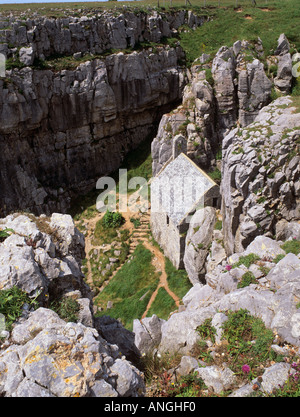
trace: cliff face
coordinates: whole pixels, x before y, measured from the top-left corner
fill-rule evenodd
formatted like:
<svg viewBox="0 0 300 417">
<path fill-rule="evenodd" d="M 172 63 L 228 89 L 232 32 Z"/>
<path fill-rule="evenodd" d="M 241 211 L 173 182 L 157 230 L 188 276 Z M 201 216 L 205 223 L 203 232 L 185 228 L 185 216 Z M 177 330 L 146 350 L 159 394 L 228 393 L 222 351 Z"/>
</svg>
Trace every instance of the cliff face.
<svg viewBox="0 0 300 417">
<path fill-rule="evenodd" d="M 176 35 L 179 27 L 184 24 L 194 28 L 204 23 L 205 19 L 187 11 L 167 13 L 133 11 L 125 10 L 96 13 L 90 16 L 53 18 L 37 16 L 33 18 L 16 17 L 0 18 L 0 50 L 7 58 L 7 68 L 18 67 L 6 71 L 6 77 L 0 80 L 0 144 L 1 148 L 0 199 L 0 210 L 5 214 L 20 208 L 39 214 L 57 211 L 66 212 L 72 197 L 94 187 L 98 178 L 117 169 L 126 153 L 146 138 L 164 113 L 174 107 L 182 97 L 182 91 L 185 84 L 185 70 L 178 65 L 184 57 L 181 47 L 157 47 L 129 54 L 120 52 L 100 58 L 99 54 L 117 49 L 133 48 L 144 42 L 160 42 L 164 38 Z M 73 62 L 87 54 L 86 61 L 73 70 L 59 70 L 49 66 L 48 58 L 64 59 L 67 55 Z"/>
<path fill-rule="evenodd" d="M 74 70 L 64 70 L 57 72 L 46 70 L 38 70 L 28 67 L 18 70 L 6 71 L 6 79 L 0 81 L 0 115 L 1 171 L 0 175 L 1 207 L 5 212 L 19 208 L 26 208 L 36 213 L 66 210 L 72 195 L 94 187 L 99 176 L 109 173 L 118 168 L 125 154 L 147 136 L 161 115 L 178 101 L 181 97 L 185 81 L 184 71 L 177 62 L 184 57 L 181 48 L 161 48 L 156 49 L 155 53 L 150 50 L 128 54 L 119 53 L 111 55 L 102 60 L 96 59 L 81 64 Z"/>
<path fill-rule="evenodd" d="M 86 52 L 99 54 L 111 49 L 124 49 L 142 42 L 159 42 L 165 37 L 170 37 L 177 33 L 178 28 L 185 24 L 192 28 L 202 25 L 207 18 L 195 15 L 190 11 L 183 10 L 175 12 L 162 13 L 152 10 L 144 12 L 138 10 L 132 11 L 124 9 L 122 10 L 105 11 L 100 13 L 95 12 L 86 16 L 76 17 L 75 12 L 70 16 L 56 18 L 39 16 L 33 18 L 15 17 L 11 16 L 0 21 L 0 50 L 9 58 L 15 55 L 19 56 L 21 62 L 25 62 L 26 58 L 32 61 L 36 58 L 43 59 L 55 55 L 67 55 Z"/>
</svg>

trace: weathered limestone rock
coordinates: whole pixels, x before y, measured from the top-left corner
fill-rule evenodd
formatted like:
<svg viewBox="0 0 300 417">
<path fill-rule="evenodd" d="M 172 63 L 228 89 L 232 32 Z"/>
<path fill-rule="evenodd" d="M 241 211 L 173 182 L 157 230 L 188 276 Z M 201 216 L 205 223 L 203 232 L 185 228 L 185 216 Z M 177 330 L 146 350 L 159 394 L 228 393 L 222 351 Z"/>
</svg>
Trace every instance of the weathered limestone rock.
<svg viewBox="0 0 300 417">
<path fill-rule="evenodd" d="M 163 13 L 148 9 L 147 13 L 139 10 L 125 10 L 116 13 L 109 11 L 104 11 L 91 16 L 70 16 L 71 10 L 62 18 L 57 18 L 41 16 L 29 17 L 26 21 L 12 17 L 7 20 L 0 17 L 0 24 L 3 29 L 0 33 L 0 41 L 7 46 L 7 55 L 11 56 L 14 52 L 15 48 L 32 46 L 36 51 L 36 56 L 42 59 L 55 55 L 72 55 L 76 53 L 83 53 L 100 54 L 107 50 L 114 49 L 122 49 L 133 47 L 139 42 L 160 42 L 162 38 L 176 34 L 179 27 L 185 24 L 192 28 L 200 27 L 207 18 L 195 15 L 192 11 L 183 10 L 173 13 Z"/>
<path fill-rule="evenodd" d="M 133 332 L 135 335 L 134 343 L 138 349 L 142 354 L 151 353 L 157 348 L 161 340 L 161 327 L 166 320 L 159 319 L 155 314 L 150 318 L 145 318 L 141 320 L 135 319 L 133 322 Z"/>
<path fill-rule="evenodd" d="M 216 210 L 212 207 L 205 207 L 205 208 L 198 210 L 191 219 L 186 238 L 186 247 L 184 257 L 184 266 L 188 274 L 190 281 L 195 284 L 203 280 L 205 273 L 205 263 L 208 253 L 209 247 L 212 241 L 213 232 L 216 221 Z"/>
<path fill-rule="evenodd" d="M 27 66 L 31 66 L 34 62 L 35 56 L 34 50 L 32 47 L 32 46 L 27 48 L 23 47 L 20 49 L 19 54 L 20 61 Z"/>
<path fill-rule="evenodd" d="M 277 76 L 274 80 L 275 85 L 282 93 L 286 94 L 290 93 L 292 84 L 292 60 L 290 52 L 285 54 L 278 57 L 278 65 Z"/>
<path fill-rule="evenodd" d="M 96 330 L 78 323 L 67 323 L 59 318 L 57 314 L 50 310 L 41 308 L 32 313 L 24 323 L 16 325 L 13 332 L 14 344 L 6 350 L 0 352 L 0 367 L 2 371 L 0 375 L 0 394 L 7 396 L 56 396 L 60 397 L 87 396 L 141 396 L 144 391 L 144 383 L 141 373 L 130 363 L 124 359 L 118 359 L 119 351 L 117 345 L 111 345 L 99 336 Z"/>
<path fill-rule="evenodd" d="M 203 168 L 208 168 L 213 158 L 213 150 L 216 150 L 218 142 L 218 136 L 216 131 L 215 102 L 212 86 L 206 80 L 204 71 L 199 71 L 198 67 L 196 64 L 191 70 L 191 75 L 192 79 L 190 84 L 185 86 L 183 93 L 183 101 L 181 105 L 170 113 L 163 116 L 160 122 L 157 134 L 152 143 L 152 172 L 155 177 L 172 155 L 173 143 L 174 138 L 178 133 L 186 138 L 186 144 L 184 147 L 188 156 L 198 165 Z M 187 117 L 187 108 L 189 115 Z"/>
<path fill-rule="evenodd" d="M 260 109 L 266 105 L 269 104 L 270 100 L 272 85 L 271 81 L 268 79 L 265 73 L 263 64 L 256 58 L 252 63 L 247 64 L 246 69 L 241 71 L 240 70 L 238 81 L 239 114 L 239 119 L 241 126 L 246 126 L 253 122 Z"/>
<path fill-rule="evenodd" d="M 243 129 L 235 128 L 223 139 L 222 180 L 221 187 L 224 243 L 227 254 L 243 251 L 256 236 L 265 234 L 269 237 L 275 235 L 275 224 L 280 218 L 289 221 L 294 221 L 300 218 L 300 211 L 299 198 L 296 192 L 295 186 L 299 181 L 300 176 L 298 155 L 298 141 L 300 133 L 300 115 L 294 111 L 291 99 L 287 97 L 282 97 L 260 110 L 254 122 Z"/>
<path fill-rule="evenodd" d="M 33 69 L 29 67 L 7 71 L 6 76 L 13 82 L 6 84 L 0 79 L 0 117 L 2 121 L 0 128 L 1 164 L 0 182 L 1 194 L 0 207 L 4 213 L 22 208 L 37 213 L 66 212 L 72 198 L 95 187 L 99 177 L 110 173 L 118 168 L 126 153 L 135 147 L 152 132 L 161 115 L 180 99 L 185 82 L 184 69 L 177 64 L 184 55 L 180 46 L 175 49 L 158 47 L 155 53 L 149 50 L 127 54 L 120 53 L 111 55 L 102 60 L 98 59 L 89 60 L 78 65 L 77 69 L 57 71 Z"/>
<path fill-rule="evenodd" d="M 39 307 L 35 310 L 24 304 L 21 317 L 14 323 L 11 331 L 4 332 L 5 342 L 1 341 L 0 354 L 0 396 L 13 397 L 44 397 L 105 396 L 109 397 L 124 396 L 143 396 L 145 391 L 143 375 L 132 363 L 139 361 L 140 353 L 134 343 L 134 334 L 121 326 L 116 320 L 108 318 L 95 319 L 93 315 L 91 290 L 84 282 L 80 267 L 81 256 L 84 252 L 84 240 L 81 234 L 74 226 L 71 216 L 55 213 L 49 218 L 42 216 L 38 218 L 31 214 L 19 215 L 17 213 L 0 220 L 0 230 L 8 228 L 11 235 L 0 242 L 0 258 L 3 263 L 0 269 L 0 289 L 18 286 L 31 297 L 35 297 Z M 60 300 L 64 297 L 70 297 L 78 302 L 79 308 L 76 322 L 67 322 L 59 317 L 57 313 L 47 307 Z"/>
<path fill-rule="evenodd" d="M 225 391 L 231 388 L 236 381 L 236 377 L 233 371 L 226 367 L 222 370 L 218 367 L 214 366 L 209 366 L 205 367 L 196 369 L 196 371 L 203 380 L 206 385 L 213 388 L 214 392 L 219 393 L 222 391 Z"/>
<path fill-rule="evenodd" d="M 236 76 L 236 60 L 233 52 L 233 48 L 229 48 L 225 46 L 222 46 L 217 53 L 212 64 L 212 75 L 214 79 L 214 84 L 215 94 L 217 102 L 219 127 L 224 131 L 229 128 L 233 127 L 237 119 Z"/>
<path fill-rule="evenodd" d="M 49 295 L 51 300 L 58 299 L 68 291 L 79 290 L 80 297 L 91 299 L 91 291 L 84 281 L 80 266 L 81 261 L 85 255 L 84 250 L 84 237 L 75 227 L 71 216 L 57 213 L 53 213 L 51 218 L 42 217 L 36 217 L 32 215 L 21 215 L 16 213 L 0 220 L 0 229 L 7 228 L 13 230 L 0 246 L 0 260 L 1 264 L 0 275 L 0 289 L 6 289 L 16 285 L 24 291 L 31 297 L 39 296 L 39 301 L 45 305 L 49 300 Z"/>
<path fill-rule="evenodd" d="M 281 34 L 279 38 L 278 37 L 278 42 L 277 47 L 274 54 L 277 55 L 281 56 L 286 54 L 289 53 L 290 47 L 289 41 L 285 35 L 286 34 Z"/>
<path fill-rule="evenodd" d="M 135 338 L 134 330 L 131 332 L 123 327 L 123 325 L 118 321 L 108 316 L 94 318 L 94 326 L 101 336 L 111 344 L 117 344 L 120 350 L 125 357 L 134 364 L 138 365 L 142 351 L 136 343 Z"/>
</svg>

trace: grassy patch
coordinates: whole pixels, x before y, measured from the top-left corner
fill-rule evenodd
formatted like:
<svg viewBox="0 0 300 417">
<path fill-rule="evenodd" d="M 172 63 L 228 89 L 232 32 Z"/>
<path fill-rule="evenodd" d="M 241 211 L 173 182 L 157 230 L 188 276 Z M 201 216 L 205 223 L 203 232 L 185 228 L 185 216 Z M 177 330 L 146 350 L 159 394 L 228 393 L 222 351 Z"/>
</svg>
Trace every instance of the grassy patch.
<svg viewBox="0 0 300 417">
<path fill-rule="evenodd" d="M 259 366 L 263 363 L 268 366 L 271 361 L 283 359 L 270 349 L 274 339 L 274 335 L 271 330 L 266 328 L 262 320 L 253 316 L 245 309 L 241 309 L 235 312 L 231 311 L 227 312 L 228 319 L 223 325 L 223 337 L 227 342 L 227 357 L 229 366 L 241 379 L 250 381 L 254 378 L 260 376 L 264 370 Z"/>
<path fill-rule="evenodd" d="M 50 306 L 50 308 L 56 312 L 60 317 L 62 319 L 68 322 L 77 322 L 78 318 L 78 314 L 80 309 L 80 306 L 76 300 L 70 297 L 64 297 L 59 300 L 54 301 Z"/>
<path fill-rule="evenodd" d="M 208 171 L 207 173 L 211 179 L 217 183 L 218 184 L 220 184 L 221 180 L 221 171 L 217 168 L 216 168 L 212 171 Z"/>
<path fill-rule="evenodd" d="M 106 244 L 110 243 L 116 239 L 117 239 L 118 235 L 117 230 L 119 229 L 113 227 L 107 228 L 104 223 L 103 218 L 97 221 L 94 233 L 94 237 L 92 243 L 96 246 L 104 243 Z"/>
<path fill-rule="evenodd" d="M 260 260 L 260 257 L 257 255 L 253 253 L 251 253 L 245 256 L 242 256 L 240 257 L 238 262 L 234 263 L 232 266 L 233 268 L 238 267 L 242 265 L 247 266 L 245 267 L 249 268 L 251 264 L 255 263 L 256 261 Z"/>
<path fill-rule="evenodd" d="M 217 7 L 217 2 L 208 0 L 207 5 L 211 8 L 201 9 L 212 17 L 211 21 L 194 30 L 186 29 L 180 33 L 180 41 L 187 54 L 187 59 L 190 64 L 203 53 L 215 54 L 222 45 L 232 46 L 235 41 L 246 39 L 249 41 L 253 41 L 260 37 L 263 43 L 266 55 L 270 55 L 277 46 L 277 40 L 281 33 L 285 33 L 288 39 L 299 49 L 300 45 L 299 25 L 300 11 L 296 0 L 287 0 L 283 3 L 278 0 L 268 2 L 268 12 L 264 11 L 263 8 L 253 7 L 250 2 L 243 2 L 240 13 L 235 9 L 235 5 L 231 2 L 222 2 L 221 7 Z M 252 18 L 246 19 L 247 15 Z M 197 1 L 194 5 L 199 4 Z"/>
<path fill-rule="evenodd" d="M 159 276 L 151 262 L 153 257 L 152 253 L 141 244 L 139 244 L 136 249 L 130 262 L 125 263 L 99 295 L 95 298 L 95 304 L 105 309 L 97 315 L 108 315 L 117 319 L 121 319 L 125 327 L 132 330 L 132 323 L 135 318 L 141 318 L 146 308 L 152 294 L 159 282 Z M 113 307 L 108 310 L 106 308 L 108 300 L 113 302 Z"/>
<path fill-rule="evenodd" d="M 295 239 L 294 240 L 288 241 L 287 241 L 280 247 L 287 253 L 292 253 L 296 255 L 298 255 L 300 252 L 300 241 Z"/>
<path fill-rule="evenodd" d="M 176 269 L 168 258 L 165 258 L 165 270 L 167 275 L 167 279 L 168 285 L 171 291 L 173 291 L 178 297 L 178 298 L 182 299 L 187 292 L 192 288 L 192 285 L 185 270 L 178 270 Z"/>
<path fill-rule="evenodd" d="M 151 317 L 154 313 L 155 314 L 160 318 L 167 320 L 171 312 L 175 310 L 177 308 L 175 302 L 171 296 L 169 295 L 165 289 L 161 287 L 159 289 L 157 294 L 148 312 L 147 317 Z"/>
</svg>

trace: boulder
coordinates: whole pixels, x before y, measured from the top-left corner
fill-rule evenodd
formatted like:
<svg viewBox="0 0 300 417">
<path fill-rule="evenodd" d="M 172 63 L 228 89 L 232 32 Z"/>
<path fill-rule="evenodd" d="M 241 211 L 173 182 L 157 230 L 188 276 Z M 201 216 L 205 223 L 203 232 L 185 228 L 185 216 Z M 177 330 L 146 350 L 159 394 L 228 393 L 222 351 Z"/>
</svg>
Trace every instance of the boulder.
<svg viewBox="0 0 300 417">
<path fill-rule="evenodd" d="M 236 382 L 236 377 L 233 371 L 231 371 L 228 367 L 224 367 L 224 370 L 216 366 L 207 366 L 202 368 L 197 368 L 196 371 L 200 377 L 204 380 L 205 385 L 212 388 L 216 394 L 218 394 L 231 388 Z"/>
<path fill-rule="evenodd" d="M 204 279 L 205 272 L 205 263 L 212 240 L 213 232 L 216 219 L 216 213 L 214 208 L 210 207 L 206 207 L 199 210 L 192 216 L 186 238 L 186 246 L 184 256 L 184 265 L 190 280 L 194 285 Z"/>
<path fill-rule="evenodd" d="M 277 75 L 274 80 L 275 85 L 282 93 L 287 94 L 291 91 L 292 83 L 292 60 L 291 55 L 292 54 L 289 53 L 282 55 L 281 54 L 278 58 L 278 66 Z"/>
<path fill-rule="evenodd" d="M 143 355 L 148 353 L 152 354 L 155 348 L 157 348 L 161 340 L 161 328 L 165 320 L 158 318 L 155 314 L 150 318 L 145 318 L 141 320 L 135 319 L 133 322 L 133 332 L 135 336 L 135 344 L 138 349 Z"/>
<path fill-rule="evenodd" d="M 27 66 L 29 66 L 33 65 L 35 57 L 35 52 L 32 46 L 28 47 L 22 47 L 19 52 L 19 58 L 21 62 Z"/>
</svg>

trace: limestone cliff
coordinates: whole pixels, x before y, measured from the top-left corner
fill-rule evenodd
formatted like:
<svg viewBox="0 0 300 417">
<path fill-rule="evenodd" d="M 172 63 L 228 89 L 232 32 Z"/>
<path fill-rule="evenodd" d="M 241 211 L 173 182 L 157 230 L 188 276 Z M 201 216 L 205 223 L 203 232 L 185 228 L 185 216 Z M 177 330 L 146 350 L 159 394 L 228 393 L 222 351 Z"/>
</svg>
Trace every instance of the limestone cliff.
<svg viewBox="0 0 300 417">
<path fill-rule="evenodd" d="M 68 206 L 71 196 L 94 187 L 98 178 L 117 169 L 126 153 L 146 138 L 161 115 L 179 101 L 185 83 L 184 70 L 178 63 L 183 56 L 181 48 L 159 47 L 155 52 L 148 50 L 127 54 L 121 53 L 109 55 L 104 60 L 96 59 L 82 63 L 74 70 L 64 70 L 57 72 L 49 70 L 38 70 L 28 67 L 19 70 L 15 69 L 6 72 L 6 79 L 0 81 L 0 114 L 1 172 L 0 177 L 1 199 L 1 207 L 5 212 L 20 208 L 27 209 L 36 213 L 59 211 L 64 212 Z"/>
</svg>

